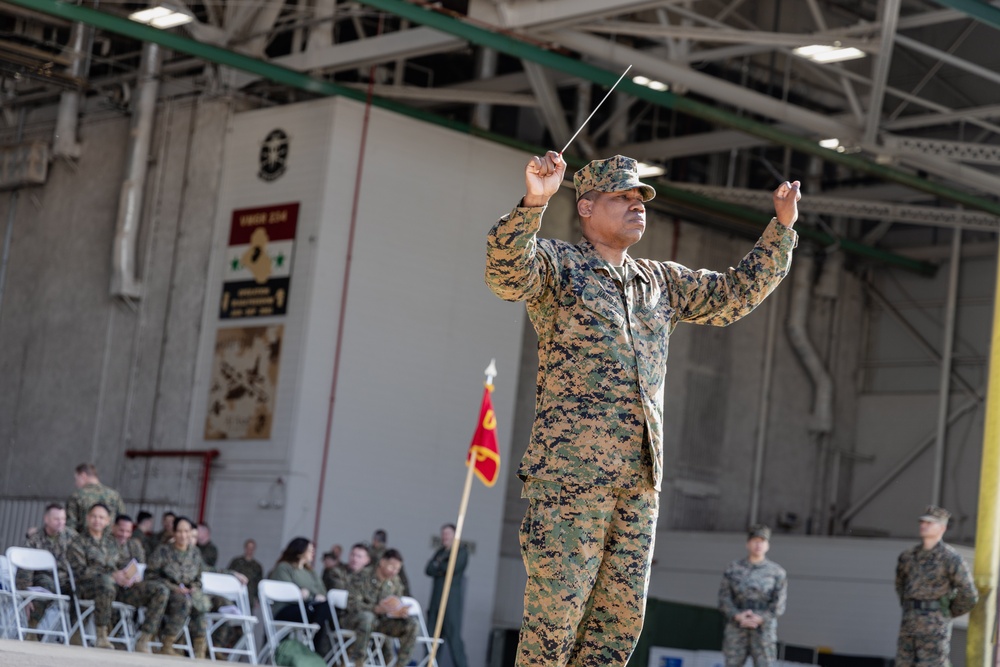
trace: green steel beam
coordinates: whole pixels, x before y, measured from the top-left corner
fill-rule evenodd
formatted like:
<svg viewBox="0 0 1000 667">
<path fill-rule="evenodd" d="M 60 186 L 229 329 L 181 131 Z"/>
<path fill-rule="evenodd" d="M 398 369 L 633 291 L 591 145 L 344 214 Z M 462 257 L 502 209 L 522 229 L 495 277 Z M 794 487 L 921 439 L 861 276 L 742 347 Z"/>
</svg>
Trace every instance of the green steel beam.
<svg viewBox="0 0 1000 667">
<path fill-rule="evenodd" d="M 619 85 L 619 89 L 633 96 L 663 107 L 672 109 L 767 140 L 882 179 L 899 183 L 935 196 L 1000 216 L 1000 203 L 931 181 L 899 169 L 879 164 L 872 160 L 823 148 L 814 140 L 784 132 L 770 125 L 739 116 L 734 113 L 666 91 L 656 91 L 627 79 Z M 609 87 L 615 83 L 619 75 L 507 35 L 482 28 L 404 0 L 358 0 L 364 4 L 465 39 L 473 43 L 599 84 Z"/>
<path fill-rule="evenodd" d="M 12 4 L 82 23 L 142 41 L 155 43 L 178 52 L 187 54 L 209 62 L 245 71 L 290 87 L 325 96 L 341 96 L 364 102 L 368 99 L 364 92 L 310 76 L 297 71 L 216 46 L 202 43 L 184 36 L 135 22 L 126 18 L 86 7 L 50 0 L 2 0 L 1 4 Z M 770 218 L 764 214 L 736 205 L 718 201 L 674 187 L 668 181 L 654 181 L 661 194 L 691 209 L 763 228 Z M 375 106 L 419 120 L 490 140 L 532 154 L 543 154 L 546 149 L 386 99 L 372 96 L 371 102 Z M 918 261 L 850 240 L 837 240 L 818 230 L 800 225 L 799 234 L 825 245 L 838 244 L 844 251 L 879 262 L 927 275 L 933 274 L 937 268 L 932 264 Z M 612 85 L 619 75 L 604 72 L 607 78 L 601 82 Z M 568 164 L 579 168 L 584 162 L 566 155 Z"/>
<path fill-rule="evenodd" d="M 971 16 L 982 22 L 990 25 L 995 28 L 1000 29 L 1000 8 L 994 5 L 989 4 L 980 0 L 934 0 L 938 4 L 958 10 Z"/>
</svg>

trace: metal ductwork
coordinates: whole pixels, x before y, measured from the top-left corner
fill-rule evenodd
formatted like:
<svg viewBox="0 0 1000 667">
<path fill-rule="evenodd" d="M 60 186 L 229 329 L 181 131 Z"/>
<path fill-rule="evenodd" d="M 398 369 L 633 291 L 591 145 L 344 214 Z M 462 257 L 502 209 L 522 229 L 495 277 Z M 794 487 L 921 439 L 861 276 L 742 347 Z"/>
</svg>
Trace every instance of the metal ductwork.
<svg viewBox="0 0 1000 667">
<path fill-rule="evenodd" d="M 113 297 L 140 298 L 142 286 L 137 276 L 136 260 L 139 229 L 143 206 L 143 199 L 158 92 L 161 61 L 161 50 L 159 45 L 154 43 L 144 43 L 138 81 L 138 92 L 133 112 L 125 176 L 120 194 L 113 250 L 113 262 L 110 292 Z"/>
<path fill-rule="evenodd" d="M 81 147 L 77 139 L 78 135 L 79 112 L 82 93 L 80 89 L 66 91 L 61 94 L 53 142 L 53 156 L 74 159 L 79 158 Z M 87 75 L 89 45 L 93 29 L 83 23 L 74 23 L 70 39 L 72 52 L 69 74 L 72 78 L 82 82 Z"/>
</svg>

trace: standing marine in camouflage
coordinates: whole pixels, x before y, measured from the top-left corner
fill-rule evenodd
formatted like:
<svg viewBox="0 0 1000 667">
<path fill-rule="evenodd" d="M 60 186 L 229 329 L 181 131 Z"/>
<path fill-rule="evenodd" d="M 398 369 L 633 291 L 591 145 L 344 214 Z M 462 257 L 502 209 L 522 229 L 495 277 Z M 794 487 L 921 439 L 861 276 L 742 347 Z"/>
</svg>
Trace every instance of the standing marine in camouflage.
<svg viewBox="0 0 1000 667">
<path fill-rule="evenodd" d="M 246 577 L 247 581 L 248 594 L 251 606 L 254 606 L 258 601 L 257 590 L 259 582 L 263 579 L 264 575 L 263 568 L 260 562 L 255 559 L 256 542 L 252 539 L 247 539 L 244 544 L 244 551 L 241 556 L 233 558 L 228 566 L 228 570 L 235 573 L 239 573 Z"/>
<path fill-rule="evenodd" d="M 160 636 L 163 644 L 161 654 L 176 655 L 173 642 L 183 629 L 185 620 L 189 618 L 189 629 L 196 658 L 204 658 L 207 652 L 206 621 L 204 614 L 210 610 L 210 601 L 201 589 L 201 575 L 205 568 L 201 556 L 192 539 L 194 524 L 185 517 L 177 517 L 174 526 L 172 542 L 160 545 L 152 555 L 146 573 L 146 578 L 161 582 L 170 590 L 169 599 L 164 617 Z"/>
<path fill-rule="evenodd" d="M 965 562 L 955 549 L 942 541 L 950 516 L 946 509 L 930 505 L 920 519 L 920 535 L 922 543 L 902 552 L 899 557 L 896 572 L 896 591 L 902 607 L 902 617 L 897 646 L 896 667 L 909 667 L 916 665 L 931 667 L 944 667 L 949 665 L 951 626 L 952 618 L 968 613 L 978 603 L 978 593 Z"/>
<path fill-rule="evenodd" d="M 400 596 L 404 595 L 402 583 L 398 576 L 402 563 L 402 555 L 396 549 L 386 549 L 378 561 L 355 574 L 349 581 L 348 608 L 343 627 L 356 631 L 356 641 L 350 646 L 350 658 L 356 666 L 365 663 L 366 652 L 372 632 L 379 632 L 400 640 L 395 665 L 407 665 L 415 644 L 418 628 L 418 621 L 408 613 L 410 608 L 401 605 Z"/>
<path fill-rule="evenodd" d="M 90 508 L 97 504 L 102 504 L 109 509 L 112 518 L 127 511 L 119 493 L 115 490 L 102 484 L 98 478 L 96 466 L 89 463 L 82 463 L 76 467 L 74 476 L 76 489 L 67 502 L 66 509 L 68 525 L 79 533 L 84 533 L 86 529 L 86 516 Z"/>
<path fill-rule="evenodd" d="M 123 583 L 119 583 L 116 599 L 137 609 L 144 608 L 144 619 L 134 649 L 135 653 L 149 653 L 149 642 L 156 636 L 164 615 L 170 592 L 166 585 L 154 580 L 141 580 L 135 581 L 127 580 Z M 119 515 L 115 520 L 111 532 L 118 549 L 118 557 L 117 568 L 122 569 L 127 568 L 133 559 L 138 564 L 146 564 L 145 550 L 139 538 L 133 536 L 134 525 L 129 515 Z"/>
<path fill-rule="evenodd" d="M 47 506 L 43 518 L 43 525 L 26 539 L 25 546 L 29 548 L 46 550 L 53 554 L 57 565 L 60 593 L 69 594 L 71 590 L 68 572 L 69 566 L 66 556 L 69 546 L 78 533 L 67 525 L 66 512 L 62 504 L 52 503 Z M 56 591 L 55 583 L 48 572 L 19 570 L 16 577 L 16 588 L 23 590 L 31 586 L 39 586 L 51 591 Z M 30 621 L 36 625 L 41 618 L 49 602 L 42 600 L 37 600 L 30 605 Z"/>
<path fill-rule="evenodd" d="M 770 543 L 770 528 L 760 524 L 750 527 L 747 543 L 747 557 L 733 562 L 725 570 L 719 590 L 719 608 L 726 620 L 722 649 L 726 667 L 742 667 L 748 655 L 753 659 L 755 667 L 772 667 L 777 659 L 777 617 L 785 612 L 787 592 L 787 577 L 784 569 L 766 558 Z"/>
<path fill-rule="evenodd" d="M 536 414 L 529 445 L 518 472 L 524 483 L 522 494 L 530 503 L 519 532 L 528 579 L 517 659 L 518 667 L 530 665 L 625 665 L 635 647 L 643 623 L 663 467 L 663 411 L 668 337 L 679 321 L 725 326 L 750 313 L 786 275 L 798 235 L 790 228 L 797 218 L 798 182 L 781 184 L 772 194 L 776 215 L 752 251 L 736 267 L 724 272 L 694 271 L 675 263 L 633 258 L 626 251 L 641 238 L 646 225 L 645 203 L 655 196 L 655 189 L 638 181 L 636 160 L 621 156 L 592 162 L 575 174 L 577 210 L 584 238 L 578 245 L 537 237 L 546 205 L 563 181 L 566 165 L 561 156 L 553 152 L 531 159 L 525 170 L 526 195 L 510 214 L 501 218 L 488 235 L 486 282 L 495 295 L 509 301 L 524 301 L 539 339 Z"/>
</svg>

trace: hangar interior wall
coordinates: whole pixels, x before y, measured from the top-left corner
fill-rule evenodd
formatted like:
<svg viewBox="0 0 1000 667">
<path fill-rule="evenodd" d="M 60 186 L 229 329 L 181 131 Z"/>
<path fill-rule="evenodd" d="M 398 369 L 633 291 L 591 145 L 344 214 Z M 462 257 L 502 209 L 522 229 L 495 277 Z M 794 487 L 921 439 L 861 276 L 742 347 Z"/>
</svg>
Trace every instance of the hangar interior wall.
<svg viewBox="0 0 1000 667">
<path fill-rule="evenodd" d="M 12 223 L 11 253 L 0 309 L 0 503 L 63 500 L 72 489 L 71 466 L 91 459 L 131 503 L 192 508 L 200 474 L 197 461 L 126 460 L 125 449 L 219 449 L 207 512 L 224 560 L 237 553 L 245 536 L 258 537 L 261 561 L 270 566 L 288 537 L 312 533 L 327 419 L 363 107 L 341 100 L 246 112 L 228 98 L 164 101 L 158 111 L 139 247 L 144 298 L 131 304 L 109 298 L 111 244 L 129 123 L 119 112 L 89 104 L 80 127 L 84 151 L 78 162 L 54 161 L 47 185 L 0 194 L 0 224 Z M 481 282 L 485 232 L 522 194 L 523 154 L 373 110 L 343 328 L 318 548 L 369 538 L 372 528 L 387 528 L 392 546 L 402 547 L 417 596 L 425 601 L 430 584 L 420 572 L 439 524 L 454 518 L 463 472 L 461 458 L 474 425 L 483 366 L 495 355 L 500 369 L 495 397 L 503 457 L 503 481 L 490 491 L 475 487 L 466 535 L 477 544 L 469 574 L 467 637 L 482 656 L 489 626 L 517 623 L 521 580 L 516 528 L 524 509 L 514 471 L 527 440 L 534 400 L 535 341 L 522 306 L 497 301 Z M 786 336 L 789 281 L 750 317 L 726 329 L 679 327 L 672 340 L 666 411 L 667 473 L 658 545 L 672 544 L 678 531 L 740 531 L 747 521 L 754 444 L 759 428 L 766 434 L 760 518 L 794 534 L 804 533 L 817 505 L 815 472 L 819 444 L 809 430 L 813 391 Z M 940 349 L 947 264 L 931 279 L 883 268 L 836 267 L 828 258 L 814 274 L 808 331 L 835 378 L 835 426 L 826 445 L 841 452 L 836 508 L 822 505 L 834 517 L 861 498 L 935 423 L 937 371 L 891 316 L 868 296 L 862 278 L 869 279 Z M 229 218 L 233 208 L 301 201 L 287 316 L 253 321 L 286 326 L 271 441 L 204 441 L 206 403 Z M 753 241 L 654 213 L 636 254 L 718 269 L 737 262 Z M 975 257 L 963 260 L 958 311 L 958 373 L 983 390 L 995 259 Z M 978 406 L 948 430 L 944 503 L 958 512 L 954 538 L 969 542 L 974 534 L 982 413 Z M 849 522 L 847 533 L 902 537 L 913 533 L 913 517 L 929 499 L 928 451 Z M 293 147 L 286 175 L 270 184 L 255 180 L 262 131 L 287 126 Z M 547 213 L 544 233 L 576 241 L 571 195 L 565 191 Z M 769 410 L 760 412 L 768 316 L 776 308 L 778 323 Z M 51 136 L 53 114 L 43 108 L 29 118 L 24 138 Z M 945 243 L 946 234 L 914 243 Z M 953 385 L 954 405 L 966 399 Z"/>
</svg>

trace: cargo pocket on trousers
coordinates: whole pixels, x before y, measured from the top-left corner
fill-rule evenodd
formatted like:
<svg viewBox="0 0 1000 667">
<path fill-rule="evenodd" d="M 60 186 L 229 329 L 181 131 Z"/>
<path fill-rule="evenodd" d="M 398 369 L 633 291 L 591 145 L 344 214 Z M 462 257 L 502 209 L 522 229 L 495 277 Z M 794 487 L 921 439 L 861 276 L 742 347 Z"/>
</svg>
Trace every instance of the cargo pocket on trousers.
<svg viewBox="0 0 1000 667">
<path fill-rule="evenodd" d="M 560 500 L 561 484 L 533 478 L 528 478 L 523 485 L 521 497 L 529 500 L 529 506 L 520 525 L 519 536 L 521 550 L 528 577 L 555 578 L 560 574 L 563 555 L 559 547 L 560 543 L 561 519 Z"/>
</svg>

